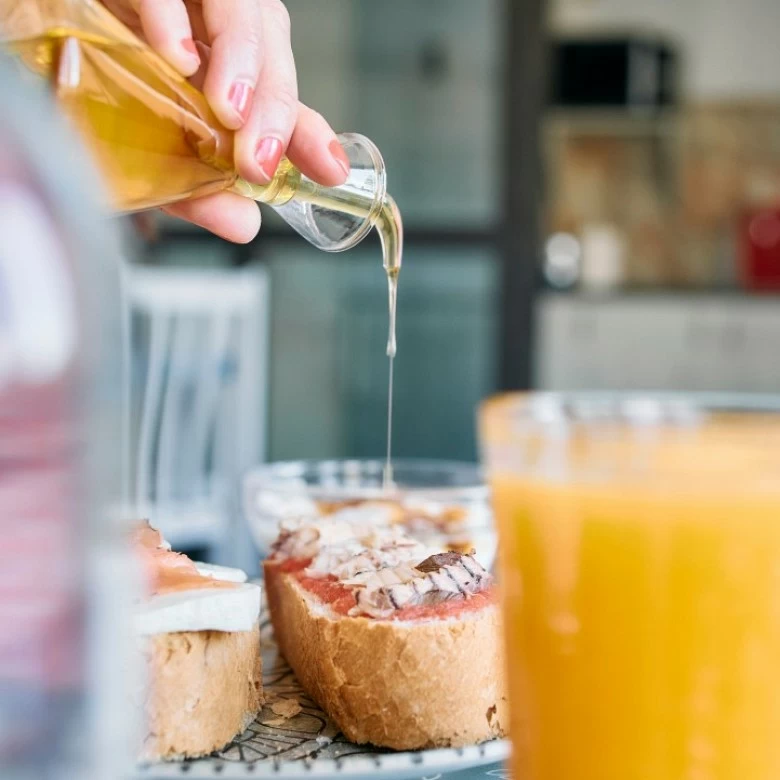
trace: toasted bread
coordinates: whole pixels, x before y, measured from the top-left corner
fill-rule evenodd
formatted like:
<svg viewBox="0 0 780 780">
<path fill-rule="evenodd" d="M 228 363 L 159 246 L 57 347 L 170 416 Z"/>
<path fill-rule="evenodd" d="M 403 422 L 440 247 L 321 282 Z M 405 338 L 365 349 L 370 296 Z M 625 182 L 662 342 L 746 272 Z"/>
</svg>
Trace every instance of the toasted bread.
<svg viewBox="0 0 780 780">
<path fill-rule="evenodd" d="M 146 651 L 150 682 L 145 708 L 146 728 L 141 756 L 143 760 L 151 761 L 203 756 L 223 747 L 252 722 L 262 703 L 262 686 L 259 629 L 256 625 L 253 630 L 240 632 L 192 631 L 160 634 L 149 637 Z"/>
<path fill-rule="evenodd" d="M 316 595 L 304 589 L 296 577 L 271 559 L 264 564 L 267 597 L 276 638 L 281 651 L 302 685 L 351 741 L 405 750 L 438 747 L 458 747 L 505 735 L 509 711 L 504 691 L 502 645 L 499 608 L 496 604 L 439 619 L 415 620 L 386 620 L 335 614 Z"/>
</svg>

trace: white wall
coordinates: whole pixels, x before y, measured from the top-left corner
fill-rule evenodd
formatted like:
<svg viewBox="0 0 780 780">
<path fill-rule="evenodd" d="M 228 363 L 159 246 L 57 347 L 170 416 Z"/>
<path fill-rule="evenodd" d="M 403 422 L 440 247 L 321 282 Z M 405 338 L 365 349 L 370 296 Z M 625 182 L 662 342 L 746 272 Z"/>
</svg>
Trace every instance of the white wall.
<svg viewBox="0 0 780 780">
<path fill-rule="evenodd" d="M 716 96 L 742 94 L 777 97 L 780 92 L 780 0 L 695 0 L 697 7 L 693 27 L 688 38 L 691 42 L 690 81 L 692 90 L 699 94 Z"/>
<path fill-rule="evenodd" d="M 780 93 L 780 0 L 552 0 L 551 25 L 558 32 L 639 29 L 649 29 L 677 39 L 683 54 L 683 84 L 686 95 L 694 100 L 736 97 L 776 98 Z"/>
</svg>

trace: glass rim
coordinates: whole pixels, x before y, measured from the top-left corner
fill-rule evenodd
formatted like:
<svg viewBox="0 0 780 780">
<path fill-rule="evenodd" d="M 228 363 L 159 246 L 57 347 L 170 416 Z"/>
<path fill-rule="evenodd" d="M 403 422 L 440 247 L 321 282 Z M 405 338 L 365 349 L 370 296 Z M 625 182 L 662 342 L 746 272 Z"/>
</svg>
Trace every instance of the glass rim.
<svg viewBox="0 0 780 780">
<path fill-rule="evenodd" d="M 780 395 L 739 393 L 706 393 L 619 391 L 576 391 L 572 392 L 507 393 L 485 401 L 479 411 L 480 446 L 488 475 L 512 473 L 543 482 L 567 483 L 596 488 L 609 484 L 621 485 L 621 489 L 687 494 L 753 494 L 756 498 L 777 493 L 780 486 L 780 466 L 776 454 L 780 449 Z"/>
<path fill-rule="evenodd" d="M 487 399 L 480 404 L 480 415 L 515 419 L 539 424 L 593 422 L 609 420 L 640 424 L 691 421 L 690 413 L 697 411 L 719 412 L 730 416 L 780 413 L 780 394 L 667 391 L 647 391 L 576 390 L 572 391 L 517 391 L 498 394 Z"/>
<path fill-rule="evenodd" d="M 366 458 L 346 458 L 342 459 L 308 459 L 275 461 L 259 465 L 249 470 L 244 477 L 244 487 L 253 490 L 261 489 L 306 496 L 314 500 L 339 498 L 356 499 L 395 500 L 417 495 L 427 498 L 450 501 L 480 501 L 489 498 L 489 487 L 485 481 L 483 469 L 479 464 L 465 461 L 418 458 L 401 458 L 392 460 L 396 484 L 388 489 L 379 484 L 360 484 L 361 479 L 381 480 L 385 463 L 384 459 Z M 431 476 L 431 484 L 403 484 L 404 474 L 412 474 L 420 478 Z M 333 479 L 324 484 L 318 482 L 301 484 L 309 474 L 320 477 L 329 474 Z M 451 475 L 454 484 L 445 484 L 432 478 L 443 473 Z M 340 480 L 347 473 L 353 480 L 346 484 Z"/>
<path fill-rule="evenodd" d="M 351 147 L 357 147 L 364 151 L 370 159 L 372 167 L 377 179 L 377 184 L 374 192 L 372 205 L 368 214 L 354 232 L 338 242 L 330 242 L 327 247 L 321 247 L 327 251 L 335 253 L 346 251 L 361 243 L 373 228 L 378 214 L 387 197 L 386 166 L 382 155 L 376 144 L 367 137 L 359 133 L 351 132 L 337 133 L 337 137 L 347 150 Z"/>
</svg>

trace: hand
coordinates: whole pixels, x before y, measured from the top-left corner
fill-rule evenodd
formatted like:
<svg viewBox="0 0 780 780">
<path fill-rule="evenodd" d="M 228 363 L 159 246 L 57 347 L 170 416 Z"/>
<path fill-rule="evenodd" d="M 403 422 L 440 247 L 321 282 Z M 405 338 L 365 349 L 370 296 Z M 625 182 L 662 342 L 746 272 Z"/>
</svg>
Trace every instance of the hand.
<svg viewBox="0 0 780 780">
<path fill-rule="evenodd" d="M 298 101 L 296 72 L 291 48 L 289 15 L 281 0 L 103 0 L 104 5 L 183 75 L 191 78 L 203 91 L 218 119 L 228 128 L 235 130 L 235 163 L 240 176 L 262 185 L 271 179 L 284 152 L 304 174 L 326 186 L 342 185 L 349 172 L 349 162 L 330 125 L 317 113 Z M 242 243 L 252 240 L 260 228 L 260 213 L 256 204 L 234 193 L 221 193 L 168 206 L 165 211 L 201 226 L 229 240 Z"/>
</svg>

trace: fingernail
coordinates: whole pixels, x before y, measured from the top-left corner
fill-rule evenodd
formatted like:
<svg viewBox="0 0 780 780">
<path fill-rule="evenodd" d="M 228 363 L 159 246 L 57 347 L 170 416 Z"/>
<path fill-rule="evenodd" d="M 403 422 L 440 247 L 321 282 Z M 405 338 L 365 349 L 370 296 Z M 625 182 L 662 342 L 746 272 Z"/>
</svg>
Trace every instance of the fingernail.
<svg viewBox="0 0 780 780">
<path fill-rule="evenodd" d="M 186 38 L 181 40 L 181 44 L 182 48 L 190 55 L 194 57 L 199 61 L 200 59 L 196 45 L 192 38 Z"/>
<path fill-rule="evenodd" d="M 328 146 L 328 148 L 334 160 L 348 177 L 350 173 L 350 165 L 349 160 L 342 146 L 337 140 L 332 140 Z"/>
<path fill-rule="evenodd" d="M 278 166 L 282 153 L 282 143 L 278 138 L 272 137 L 264 137 L 258 144 L 256 149 L 255 158 L 257 163 L 270 181 L 273 177 Z"/>
<path fill-rule="evenodd" d="M 228 96 L 229 101 L 238 115 L 239 115 L 244 123 L 248 117 L 249 111 L 251 106 L 254 89 L 250 84 L 242 81 L 236 81 L 231 85 Z"/>
</svg>

